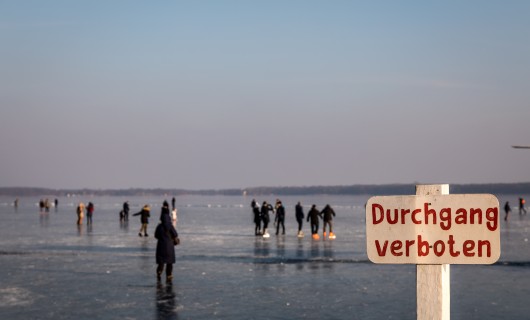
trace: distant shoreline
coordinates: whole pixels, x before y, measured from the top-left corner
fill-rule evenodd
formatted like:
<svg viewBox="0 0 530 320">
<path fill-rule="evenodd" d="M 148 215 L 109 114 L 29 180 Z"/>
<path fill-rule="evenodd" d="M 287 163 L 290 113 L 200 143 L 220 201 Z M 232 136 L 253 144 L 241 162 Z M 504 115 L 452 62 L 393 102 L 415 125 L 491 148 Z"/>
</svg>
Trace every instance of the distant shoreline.
<svg viewBox="0 0 530 320">
<path fill-rule="evenodd" d="M 274 195 L 389 195 L 414 195 L 416 183 L 413 184 L 392 184 L 370 185 L 328 186 L 313 186 L 257 187 L 244 188 L 191 190 L 171 188 L 140 188 L 118 189 L 61 189 L 26 187 L 0 187 L 0 195 L 5 196 L 21 197 L 26 196 L 57 196 L 80 195 L 109 196 L 171 196 L 194 195 L 213 195 L 240 196 L 245 194 L 249 196 Z M 450 193 L 479 193 L 502 194 L 530 194 L 530 182 L 522 183 L 501 183 L 479 184 L 450 184 Z"/>
</svg>

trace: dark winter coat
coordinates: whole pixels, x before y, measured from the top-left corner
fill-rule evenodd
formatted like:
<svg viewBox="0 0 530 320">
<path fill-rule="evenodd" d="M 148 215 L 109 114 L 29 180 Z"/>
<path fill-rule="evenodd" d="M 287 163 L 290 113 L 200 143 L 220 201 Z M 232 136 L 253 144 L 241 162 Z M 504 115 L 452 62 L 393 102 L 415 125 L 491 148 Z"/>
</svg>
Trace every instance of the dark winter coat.
<svg viewBox="0 0 530 320">
<path fill-rule="evenodd" d="M 156 251 L 156 264 L 171 264 L 175 263 L 175 254 L 174 243 L 173 239 L 178 237 L 178 233 L 171 223 L 171 218 L 169 214 L 169 208 L 163 206 L 161 217 L 161 221 L 160 225 L 156 227 L 155 233 L 155 237 L 158 241 Z"/>
<path fill-rule="evenodd" d="M 296 212 L 296 220 L 300 222 L 303 221 L 304 217 L 303 207 L 301 205 L 297 204 L 295 208 Z"/>
<path fill-rule="evenodd" d="M 94 211 L 94 206 L 92 202 L 88 202 L 90 203 L 87 206 L 86 211 L 87 209 L 87 214 L 88 216 L 92 216 L 92 215 Z"/>
<path fill-rule="evenodd" d="M 328 205 L 326 205 L 326 207 L 322 210 L 321 214 L 323 215 L 323 220 L 326 222 L 331 221 L 333 216 L 335 216 L 335 213 L 333 209 Z"/>
<path fill-rule="evenodd" d="M 254 208 L 253 206 L 254 222 L 254 223 L 259 224 L 261 221 L 261 215 L 259 207 L 255 206 Z"/>
<path fill-rule="evenodd" d="M 285 220 L 285 209 L 283 205 L 281 205 L 277 208 L 276 212 L 276 216 L 275 221 L 280 222 L 284 222 Z"/>
<path fill-rule="evenodd" d="M 144 208 L 139 212 L 132 215 L 135 216 L 141 215 L 141 222 L 142 224 L 146 223 L 147 224 L 149 223 L 148 219 L 150 216 L 150 211 Z"/>
<path fill-rule="evenodd" d="M 307 221 L 311 220 L 311 224 L 316 225 L 320 224 L 319 223 L 320 212 L 314 207 L 312 207 L 307 216 Z"/>
<path fill-rule="evenodd" d="M 268 223 L 270 220 L 269 212 L 272 208 L 271 206 L 267 204 L 268 205 L 263 205 L 261 208 L 261 217 L 264 223 Z"/>
</svg>

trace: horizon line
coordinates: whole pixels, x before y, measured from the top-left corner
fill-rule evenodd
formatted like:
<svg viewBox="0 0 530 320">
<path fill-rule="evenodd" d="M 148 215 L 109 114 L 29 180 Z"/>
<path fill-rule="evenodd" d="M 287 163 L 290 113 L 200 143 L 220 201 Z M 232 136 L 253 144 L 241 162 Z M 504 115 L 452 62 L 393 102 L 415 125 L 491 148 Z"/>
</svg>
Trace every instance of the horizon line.
<svg viewBox="0 0 530 320">
<path fill-rule="evenodd" d="M 197 189 L 193 188 L 171 187 L 123 187 L 111 188 L 89 187 L 61 187 L 57 188 L 51 187 L 25 186 L 0 186 L 0 189 L 33 189 L 62 190 L 96 190 L 103 191 L 107 190 L 111 191 L 122 190 L 167 190 L 190 191 L 211 191 L 234 190 L 240 190 L 242 191 L 261 188 L 334 188 L 343 187 L 366 186 L 394 186 L 417 185 L 426 185 L 441 184 L 456 185 L 460 186 L 465 185 L 505 185 L 530 184 L 530 181 L 523 181 L 521 182 L 486 182 L 478 183 L 474 182 L 472 183 L 421 183 L 417 182 L 405 183 L 376 183 L 370 184 L 366 183 L 352 184 L 322 185 L 284 185 L 268 186 L 238 187 L 212 188 L 199 188 Z"/>
</svg>

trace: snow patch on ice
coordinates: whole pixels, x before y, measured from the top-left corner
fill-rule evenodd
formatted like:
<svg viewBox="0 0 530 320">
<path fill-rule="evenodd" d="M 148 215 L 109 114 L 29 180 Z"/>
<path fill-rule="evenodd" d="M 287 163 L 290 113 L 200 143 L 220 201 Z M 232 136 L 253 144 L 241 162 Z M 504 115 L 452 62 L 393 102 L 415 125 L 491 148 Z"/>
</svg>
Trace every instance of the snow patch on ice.
<svg viewBox="0 0 530 320">
<path fill-rule="evenodd" d="M 0 288 L 0 307 L 24 306 L 27 306 L 33 304 L 34 300 L 33 294 L 29 291 L 25 289 L 16 287 L 10 287 L 8 288 Z"/>
</svg>

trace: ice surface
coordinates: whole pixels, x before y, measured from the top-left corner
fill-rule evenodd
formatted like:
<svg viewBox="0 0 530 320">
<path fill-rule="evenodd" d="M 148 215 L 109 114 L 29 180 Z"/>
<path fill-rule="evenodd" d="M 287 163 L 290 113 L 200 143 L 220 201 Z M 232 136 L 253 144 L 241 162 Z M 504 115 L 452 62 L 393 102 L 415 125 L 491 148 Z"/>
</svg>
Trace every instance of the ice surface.
<svg viewBox="0 0 530 320">
<path fill-rule="evenodd" d="M 177 198 L 181 244 L 176 249 L 175 277 L 171 285 L 156 282 L 154 253 L 156 245 L 153 235 L 164 197 L 81 197 L 59 198 L 59 207 L 40 214 L 36 198 L 19 198 L 19 206 L 15 211 L 10 198 L 0 197 L 0 215 L 3 227 L 0 239 L 0 319 L 304 319 L 415 319 L 416 301 L 415 265 L 374 265 L 366 257 L 364 204 L 369 197 L 325 196 L 280 197 L 286 206 L 286 236 L 275 236 L 273 231 L 269 239 L 254 236 L 249 197 L 189 196 Z M 500 262 L 491 266 L 451 266 L 451 316 L 460 319 L 519 319 L 528 317 L 527 301 L 530 297 L 530 261 L 529 238 L 530 216 L 520 216 L 515 211 L 507 223 L 501 220 L 501 240 L 502 250 Z M 337 214 L 334 224 L 337 240 L 311 241 L 308 222 L 304 222 L 305 238 L 297 238 L 294 206 L 299 200 L 305 205 L 305 213 L 314 202 L 321 209 L 327 202 L 333 206 Z M 75 205 L 80 201 L 95 203 L 93 226 L 76 225 Z M 138 237 L 140 218 L 131 216 L 145 204 L 151 204 L 152 214 L 149 226 L 150 237 Z M 117 216 L 125 200 L 131 204 L 129 223 L 120 223 Z M 259 201 L 275 202 L 276 196 L 255 198 Z M 513 196 L 510 202 L 514 204 L 518 196 Z"/>
</svg>

